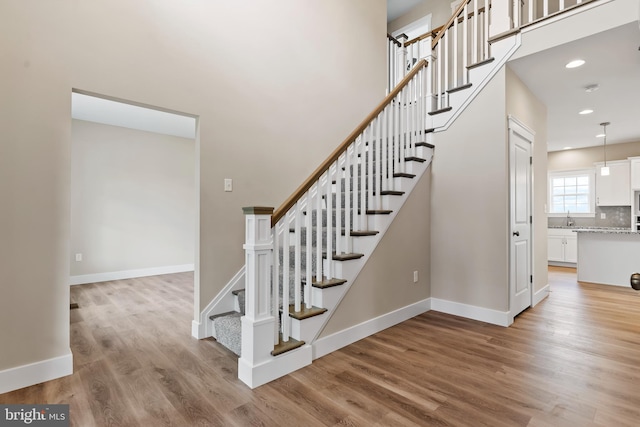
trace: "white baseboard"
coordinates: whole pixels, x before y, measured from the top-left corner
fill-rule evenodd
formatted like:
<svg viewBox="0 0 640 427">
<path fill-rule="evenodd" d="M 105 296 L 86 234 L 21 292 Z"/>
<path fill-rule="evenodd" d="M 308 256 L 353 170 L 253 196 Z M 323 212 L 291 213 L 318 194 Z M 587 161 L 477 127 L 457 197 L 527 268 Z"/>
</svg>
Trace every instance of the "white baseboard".
<svg viewBox="0 0 640 427">
<path fill-rule="evenodd" d="M 548 284 L 541 289 L 533 294 L 532 308 L 533 307 L 534 307 L 545 298 L 548 297 L 550 290 L 550 285 Z"/>
<path fill-rule="evenodd" d="M 234 304 L 235 298 L 231 291 L 245 288 L 245 266 L 243 266 L 208 305 L 204 309 L 200 314 L 199 319 L 193 320 L 192 325 L 192 336 L 198 339 L 201 339 L 213 336 L 213 325 L 209 318 L 209 316 L 235 310 Z"/>
<path fill-rule="evenodd" d="M 271 358 L 264 362 L 257 365 L 251 365 L 251 363 L 241 357 L 238 360 L 238 378 L 248 386 L 253 389 L 311 364 L 312 362 L 312 350 L 311 346 L 307 344 L 299 348 Z"/>
<path fill-rule="evenodd" d="M 0 394 L 9 392 L 62 377 L 73 374 L 73 356 L 70 349 L 68 354 L 61 356 L 37 362 L 0 371 Z"/>
<path fill-rule="evenodd" d="M 100 273 L 90 274 L 84 275 L 70 276 L 70 285 L 75 285 L 93 283 L 115 280 L 120 280 L 141 277 L 169 274 L 193 271 L 194 269 L 194 264 L 185 264 L 183 265 L 178 265 L 139 269 Z"/>
<path fill-rule="evenodd" d="M 437 311 L 470 319 L 482 321 L 488 323 L 507 327 L 512 323 L 510 320 L 510 314 L 508 311 L 504 312 L 466 304 L 439 299 L 431 298 L 431 309 Z"/>
<path fill-rule="evenodd" d="M 316 359 L 369 336 L 430 310 L 430 299 L 426 299 L 372 319 L 325 337 L 316 340 L 313 344 L 313 359 Z"/>
</svg>

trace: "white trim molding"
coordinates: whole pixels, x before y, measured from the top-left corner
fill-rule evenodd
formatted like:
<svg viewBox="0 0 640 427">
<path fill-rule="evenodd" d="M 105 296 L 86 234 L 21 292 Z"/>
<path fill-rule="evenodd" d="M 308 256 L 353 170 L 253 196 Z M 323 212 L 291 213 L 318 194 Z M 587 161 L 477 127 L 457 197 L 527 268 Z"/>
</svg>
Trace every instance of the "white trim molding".
<svg viewBox="0 0 640 427">
<path fill-rule="evenodd" d="M 534 307 L 544 299 L 548 297 L 550 292 L 550 285 L 548 284 L 533 294 L 532 307 Z"/>
<path fill-rule="evenodd" d="M 76 285 L 94 283 L 115 280 L 119 280 L 151 276 L 177 273 L 194 271 L 194 264 L 186 264 L 182 265 L 178 265 L 158 267 L 110 272 L 81 275 L 74 276 L 70 276 L 70 285 Z"/>
<path fill-rule="evenodd" d="M 243 266 L 208 305 L 201 311 L 198 319 L 194 319 L 192 323 L 192 335 L 194 338 L 201 339 L 213 336 L 213 323 L 208 319 L 211 315 L 224 313 L 231 311 L 235 311 L 235 297 L 231 291 L 244 289 L 245 285 L 245 266 Z"/>
<path fill-rule="evenodd" d="M 411 318 L 429 311 L 431 307 L 431 302 L 429 298 L 385 314 L 325 337 L 317 339 L 313 344 L 313 359 L 316 359 L 362 339 L 405 321 Z"/>
<path fill-rule="evenodd" d="M 512 322 L 509 311 L 501 311 L 450 301 L 441 299 L 431 298 L 431 309 L 435 311 L 458 316 L 470 319 L 505 327 L 509 326 Z"/>
<path fill-rule="evenodd" d="M 73 356 L 70 349 L 65 355 L 0 371 L 0 394 L 6 393 L 26 387 L 63 377 L 73 373 Z"/>
</svg>

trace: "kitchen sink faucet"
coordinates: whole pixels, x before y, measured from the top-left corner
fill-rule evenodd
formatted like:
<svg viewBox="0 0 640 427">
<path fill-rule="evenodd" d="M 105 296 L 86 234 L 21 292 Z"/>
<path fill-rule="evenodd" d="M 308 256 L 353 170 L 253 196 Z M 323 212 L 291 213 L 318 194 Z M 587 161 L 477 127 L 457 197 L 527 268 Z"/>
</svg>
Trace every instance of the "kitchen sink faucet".
<svg viewBox="0 0 640 427">
<path fill-rule="evenodd" d="M 567 211 L 567 221 L 566 225 L 568 226 L 572 226 L 574 225 L 574 221 L 573 220 L 570 216 L 570 211 Z"/>
</svg>

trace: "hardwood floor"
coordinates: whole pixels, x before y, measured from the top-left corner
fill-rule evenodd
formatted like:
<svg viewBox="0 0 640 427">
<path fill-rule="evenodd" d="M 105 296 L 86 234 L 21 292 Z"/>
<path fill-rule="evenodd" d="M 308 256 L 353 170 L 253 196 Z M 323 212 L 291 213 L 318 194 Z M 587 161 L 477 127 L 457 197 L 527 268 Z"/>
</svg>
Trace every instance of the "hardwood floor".
<svg viewBox="0 0 640 427">
<path fill-rule="evenodd" d="M 74 356 L 74 375 L 1 395 L 0 403 L 70 403 L 71 426 L 85 426 L 436 426 L 637 426 L 640 419 L 640 293 L 627 288 L 575 283 L 575 270 L 551 267 L 549 275 L 551 294 L 545 301 L 521 314 L 509 329 L 430 311 L 318 360 L 310 366 L 252 391 L 237 379 L 237 357 L 210 339 L 197 341 L 190 336 L 193 295 L 191 274 L 177 274 L 72 287 L 72 300 L 81 307 L 71 311 L 71 344 Z"/>
</svg>

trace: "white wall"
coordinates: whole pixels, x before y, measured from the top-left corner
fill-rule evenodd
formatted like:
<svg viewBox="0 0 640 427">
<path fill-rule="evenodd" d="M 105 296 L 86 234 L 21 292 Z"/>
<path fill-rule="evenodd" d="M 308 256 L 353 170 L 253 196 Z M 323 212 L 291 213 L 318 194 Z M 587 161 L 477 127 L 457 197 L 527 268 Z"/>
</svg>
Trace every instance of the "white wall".
<svg viewBox="0 0 640 427">
<path fill-rule="evenodd" d="M 548 153 L 548 160 L 549 170 L 564 170 L 590 168 L 597 162 L 602 162 L 604 158 L 603 145 L 580 149 L 566 150 L 551 152 Z M 607 144 L 607 160 L 624 160 L 630 157 L 640 156 L 640 141 L 635 142 L 616 144 Z"/>
<path fill-rule="evenodd" d="M 452 1 L 450 0 L 426 0 L 417 5 L 408 12 L 392 21 L 387 26 L 387 31 L 391 33 L 427 15 L 432 13 L 431 28 L 437 28 L 445 24 L 452 15 L 451 5 Z"/>
<path fill-rule="evenodd" d="M 195 140 L 79 120 L 73 120 L 72 129 L 71 226 L 70 276 L 91 275 L 145 269 L 193 264 L 195 244 Z M 83 253 L 82 262 L 75 262 L 76 253 Z"/>
<path fill-rule="evenodd" d="M 240 208 L 252 205 L 278 206 L 322 160 L 384 98 L 386 9 L 383 0 L 327 0 L 312 3 L 293 0 L 218 2 L 199 0 L 112 0 L 76 1 L 7 0 L 0 2 L 0 37 L 7 42 L 0 44 L 0 121 L 3 139 L 0 145 L 0 265 L 3 295 L 0 299 L 0 374 L 6 369 L 69 354 L 69 290 L 71 146 L 71 89 L 75 89 L 191 114 L 198 117 L 196 156 L 199 161 L 196 217 L 200 231 L 196 244 L 196 298 L 194 309 L 197 315 L 243 264 L 244 217 Z M 223 192 L 223 178 L 234 178 L 234 192 Z M 191 325 L 180 325 L 189 334 Z"/>
<path fill-rule="evenodd" d="M 534 218 L 533 227 L 533 274 L 534 278 L 533 291 L 537 292 L 544 288 L 548 283 L 547 252 L 547 219 L 545 211 L 547 200 L 547 108 L 528 88 L 510 68 L 506 68 L 506 103 L 507 113 L 515 117 L 535 133 L 532 150 L 533 162 L 533 206 L 532 213 Z"/>
</svg>

